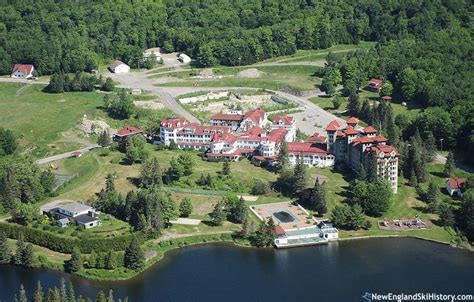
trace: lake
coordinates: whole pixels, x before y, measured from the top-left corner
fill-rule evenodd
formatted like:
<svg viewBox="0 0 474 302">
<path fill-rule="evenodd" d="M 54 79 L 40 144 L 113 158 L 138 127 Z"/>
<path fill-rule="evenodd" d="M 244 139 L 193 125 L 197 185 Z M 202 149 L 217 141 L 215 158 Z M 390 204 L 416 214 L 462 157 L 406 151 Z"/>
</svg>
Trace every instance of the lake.
<svg viewBox="0 0 474 302">
<path fill-rule="evenodd" d="M 130 301 L 309 301 L 366 301 L 360 297 L 366 292 L 385 293 L 399 293 L 431 292 L 448 294 L 457 293 L 474 294 L 474 253 L 427 241 L 405 238 L 384 238 L 335 242 L 328 245 L 283 250 L 265 249 L 239 248 L 229 244 L 212 244 L 189 247 L 168 253 L 163 261 L 139 276 L 131 280 L 116 282 L 102 282 L 83 280 L 59 272 L 35 269 L 27 269 L 11 266 L 0 266 L 0 301 L 10 301 L 22 283 L 31 295 L 38 281 L 41 280 L 43 287 L 58 285 L 61 277 L 72 281 L 77 294 L 95 296 L 98 291 L 113 289 L 115 297 L 128 297 Z"/>
</svg>

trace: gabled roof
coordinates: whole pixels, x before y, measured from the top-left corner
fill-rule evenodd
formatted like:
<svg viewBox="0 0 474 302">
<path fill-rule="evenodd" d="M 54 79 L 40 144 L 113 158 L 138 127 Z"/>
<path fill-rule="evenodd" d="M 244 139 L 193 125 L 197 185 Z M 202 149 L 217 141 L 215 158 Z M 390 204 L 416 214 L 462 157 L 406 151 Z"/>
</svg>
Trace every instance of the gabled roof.
<svg viewBox="0 0 474 302">
<path fill-rule="evenodd" d="M 216 120 L 233 121 L 241 121 L 242 119 L 242 115 L 238 114 L 215 114 L 210 117 L 210 120 Z"/>
<path fill-rule="evenodd" d="M 356 134 L 360 133 L 351 126 L 347 126 L 343 131 L 346 135 L 358 135 Z"/>
<path fill-rule="evenodd" d="M 260 108 L 256 108 L 256 109 L 249 111 L 244 114 L 244 119 L 248 119 L 252 120 L 255 124 L 259 124 L 261 119 L 263 119 L 265 115 L 265 111 L 264 111 Z"/>
<path fill-rule="evenodd" d="M 369 126 L 363 129 L 364 134 L 365 133 L 368 134 L 377 133 L 377 131 L 373 126 Z"/>
<path fill-rule="evenodd" d="M 346 122 L 347 124 L 352 125 L 356 125 L 359 121 L 359 119 L 355 117 L 350 117 Z"/>
<path fill-rule="evenodd" d="M 185 124 L 186 126 L 186 120 L 183 118 L 171 117 L 169 118 L 168 118 L 161 120 L 161 126 L 167 128 L 171 128 L 176 129 L 174 128 L 183 127 Z"/>
<path fill-rule="evenodd" d="M 128 65 L 123 62 L 119 60 L 116 60 L 112 62 L 109 67 L 111 67 L 109 68 L 113 70 L 116 69 L 119 65 L 123 65 L 121 64 L 128 66 Z"/>
<path fill-rule="evenodd" d="M 285 115 L 287 114 L 281 114 L 283 115 L 278 115 L 274 117 L 274 120 L 273 124 L 279 124 L 288 125 L 288 126 L 293 124 L 294 118 L 290 116 Z"/>
<path fill-rule="evenodd" d="M 400 155 L 399 154 L 395 147 L 394 147 L 390 145 L 383 145 L 381 144 L 379 145 L 372 146 L 366 149 L 365 152 L 369 152 L 374 154 L 378 157 L 382 156 L 380 155 L 387 156 L 391 156 L 394 151 L 396 156 Z"/>
<path fill-rule="evenodd" d="M 13 68 L 12 73 L 16 72 L 18 70 L 22 73 L 28 75 L 33 72 L 34 66 L 30 64 L 15 64 Z"/>
<path fill-rule="evenodd" d="M 330 122 L 326 128 L 326 131 L 337 131 L 340 126 L 340 123 L 336 120 L 334 120 Z"/>
<path fill-rule="evenodd" d="M 463 178 L 450 178 L 447 180 L 447 184 L 451 190 L 460 189 L 461 189 L 463 185 L 467 182 L 467 179 Z"/>
<path fill-rule="evenodd" d="M 378 87 L 382 85 L 383 83 L 383 81 L 379 79 L 373 78 L 372 77 L 369 81 L 369 85 L 374 87 Z"/>
<path fill-rule="evenodd" d="M 385 101 L 389 101 L 393 99 L 392 98 L 391 96 L 382 96 L 381 99 Z"/>
<path fill-rule="evenodd" d="M 115 134 L 118 136 L 126 136 L 135 134 L 142 133 L 142 130 L 138 128 L 132 126 L 128 126 L 120 130 Z"/>
<path fill-rule="evenodd" d="M 308 138 L 308 142 L 321 143 L 325 143 L 327 138 L 327 137 L 320 135 L 317 133 L 314 134 Z"/>
</svg>

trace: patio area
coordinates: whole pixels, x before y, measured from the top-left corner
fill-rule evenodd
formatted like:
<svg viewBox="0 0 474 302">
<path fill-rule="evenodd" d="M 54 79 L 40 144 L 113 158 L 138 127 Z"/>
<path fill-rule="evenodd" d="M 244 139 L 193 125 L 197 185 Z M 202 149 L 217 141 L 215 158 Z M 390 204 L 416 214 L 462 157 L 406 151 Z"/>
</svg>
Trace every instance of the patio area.
<svg viewBox="0 0 474 302">
<path fill-rule="evenodd" d="M 267 220 L 270 216 L 274 221 L 275 225 L 279 225 L 285 230 L 305 228 L 317 225 L 318 221 L 313 218 L 306 210 L 297 203 L 285 202 L 281 202 L 279 203 L 266 204 L 251 206 L 252 213 L 253 212 L 262 220 Z"/>
</svg>

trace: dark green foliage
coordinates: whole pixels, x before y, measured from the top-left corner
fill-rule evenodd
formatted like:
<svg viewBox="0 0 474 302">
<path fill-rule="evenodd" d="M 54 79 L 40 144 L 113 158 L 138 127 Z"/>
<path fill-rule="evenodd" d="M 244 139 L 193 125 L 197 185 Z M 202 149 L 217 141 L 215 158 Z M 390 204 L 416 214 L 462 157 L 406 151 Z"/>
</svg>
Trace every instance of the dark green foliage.
<svg viewBox="0 0 474 302">
<path fill-rule="evenodd" d="M 54 173 L 50 170 L 48 169 L 40 173 L 40 182 L 43 188 L 45 193 L 51 193 L 54 189 L 56 185 L 56 179 Z"/>
<path fill-rule="evenodd" d="M 188 176 L 192 174 L 193 172 L 193 170 L 196 165 L 195 161 L 191 153 L 187 152 L 183 152 L 185 153 L 180 154 L 177 159 L 177 163 L 183 168 L 183 175 L 181 176 Z"/>
<path fill-rule="evenodd" d="M 140 185 L 145 188 L 150 188 L 154 186 L 161 186 L 163 182 L 162 179 L 162 174 L 157 158 L 153 157 L 150 161 L 150 159 L 145 160 L 142 166 L 140 176 Z"/>
<path fill-rule="evenodd" d="M 104 83 L 101 88 L 104 92 L 105 91 L 109 92 L 114 91 L 115 87 L 115 85 L 113 81 L 110 77 L 107 77 Z"/>
<path fill-rule="evenodd" d="M 186 197 L 181 201 L 179 208 L 179 212 L 181 217 L 187 217 L 191 214 L 193 209 L 192 204 L 190 198 Z"/>
<path fill-rule="evenodd" d="M 12 257 L 11 256 L 11 251 L 8 244 L 7 237 L 5 233 L 6 232 L 1 231 L 0 234 L 0 264 L 6 264 L 10 263 Z"/>
<path fill-rule="evenodd" d="M 455 216 L 452 207 L 445 203 L 440 203 L 438 210 L 439 217 L 439 221 L 441 225 L 446 227 L 450 227 L 454 226 L 455 222 Z"/>
<path fill-rule="evenodd" d="M 116 268 L 117 266 L 117 258 L 115 254 L 111 249 L 107 254 L 106 256 L 105 263 L 105 268 L 109 270 L 112 270 Z"/>
<path fill-rule="evenodd" d="M 294 169 L 294 173 L 292 181 L 292 184 L 293 194 L 297 194 L 303 191 L 306 187 L 308 181 L 307 170 L 306 166 L 304 163 L 302 157 L 297 163 Z"/>
<path fill-rule="evenodd" d="M 86 91 L 90 92 L 94 90 L 94 86 L 98 80 L 94 76 L 87 74 L 81 74 L 80 72 L 76 72 L 74 79 L 70 83 L 69 76 L 62 73 L 57 73 L 53 74 L 50 78 L 50 82 L 48 87 L 48 91 L 54 93 L 73 92 L 82 91 Z"/>
<path fill-rule="evenodd" d="M 332 102 L 333 104 L 333 109 L 335 110 L 339 109 L 342 104 L 343 100 L 340 96 L 336 96 L 333 100 Z"/>
<path fill-rule="evenodd" d="M 0 127 L 0 157 L 5 155 L 9 155 L 14 153 L 18 146 L 18 144 L 16 140 L 16 138 L 11 130 Z"/>
<path fill-rule="evenodd" d="M 79 239 L 71 237 L 66 239 L 64 236 L 58 236 L 50 232 L 46 232 L 42 230 L 29 227 L 24 227 L 16 224 L 6 223 L 0 223 L 0 230 L 5 232 L 9 238 L 16 239 L 20 233 L 24 234 L 25 240 L 34 244 L 62 253 L 72 253 L 73 248 L 77 247 L 85 253 L 89 253 L 93 250 L 98 251 L 107 251 L 111 249 L 117 251 L 124 250 L 131 240 L 130 235 L 126 235 L 109 238 L 91 238 Z"/>
<path fill-rule="evenodd" d="M 146 159 L 147 154 L 145 150 L 146 141 L 144 137 L 140 135 L 135 135 L 130 138 L 126 140 L 125 149 L 125 157 L 126 161 L 130 164 L 132 164 L 136 162 L 142 162 Z"/>
<path fill-rule="evenodd" d="M 167 184 L 178 181 L 183 175 L 184 177 L 185 170 L 182 164 L 174 157 L 170 160 L 170 165 L 166 172 L 165 177 L 165 181 Z"/>
<path fill-rule="evenodd" d="M 127 90 L 123 89 L 116 94 L 106 94 L 104 97 L 104 107 L 110 116 L 116 119 L 126 119 L 130 118 L 135 111 L 135 106 L 131 97 L 126 91 Z"/>
<path fill-rule="evenodd" d="M 223 206 L 224 208 L 224 203 L 222 202 L 220 202 L 216 204 L 212 212 L 209 214 L 211 218 L 212 224 L 216 226 L 221 226 L 225 220 L 226 218 L 226 214 L 224 211 Z"/>
<path fill-rule="evenodd" d="M 324 215 L 327 211 L 326 203 L 327 205 L 326 191 L 325 186 L 321 184 L 317 178 L 315 183 L 314 188 L 310 188 L 305 190 L 301 192 L 300 197 L 300 203 L 306 207 L 316 212 L 320 215 Z"/>
<path fill-rule="evenodd" d="M 25 244 L 24 240 L 23 233 L 18 233 L 17 238 L 15 255 L 14 256 L 14 264 L 18 265 L 22 265 L 23 263 L 23 256 L 25 249 Z"/>
<path fill-rule="evenodd" d="M 244 199 L 241 197 L 236 200 L 231 202 L 232 203 L 226 203 L 226 206 L 230 204 L 229 209 L 230 209 L 228 217 L 229 220 L 236 223 L 242 223 L 245 219 L 247 216 L 247 210 L 246 208 Z"/>
<path fill-rule="evenodd" d="M 65 270 L 70 273 L 75 273 L 81 271 L 83 268 L 83 262 L 81 253 L 79 249 L 78 248 L 74 248 L 72 252 L 70 260 L 68 260 L 65 264 Z"/>
<path fill-rule="evenodd" d="M 335 226 L 341 229 L 352 230 L 357 230 L 364 227 L 365 228 L 367 224 L 362 208 L 359 204 L 354 204 L 352 207 L 346 204 L 336 205 L 331 214 L 331 220 Z"/>
<path fill-rule="evenodd" d="M 454 169 L 454 157 L 452 152 L 449 152 L 447 157 L 446 160 L 444 167 L 444 171 L 443 171 L 445 176 L 447 177 L 451 177 L 452 173 Z"/>
<path fill-rule="evenodd" d="M 461 214 L 460 216 L 459 223 L 464 231 L 469 240 L 474 241 L 474 189 L 468 189 L 463 195 L 461 210 Z"/>
<path fill-rule="evenodd" d="M 430 182 L 427 190 L 425 194 L 425 199 L 426 203 L 430 204 L 438 202 L 437 201 L 438 192 L 438 188 L 437 186 L 434 182 Z"/>
<path fill-rule="evenodd" d="M 353 205 L 358 204 L 362 207 L 366 215 L 377 217 L 383 214 L 391 206 L 393 193 L 391 188 L 387 181 L 379 179 L 374 182 L 370 183 L 362 181 L 356 181 L 352 183 L 349 191 L 350 195 L 349 199 L 349 203 Z"/>
<path fill-rule="evenodd" d="M 111 144 L 111 139 L 109 133 L 105 130 L 99 135 L 97 142 L 100 146 L 105 147 Z"/>
<path fill-rule="evenodd" d="M 273 245 L 275 234 L 275 226 L 273 221 L 270 217 L 267 221 L 261 221 L 261 222 L 258 228 L 252 241 L 253 245 L 257 246 L 258 247 L 268 247 Z"/>
<path fill-rule="evenodd" d="M 259 179 L 255 179 L 251 192 L 251 194 L 256 195 L 265 195 L 270 194 L 271 190 L 270 184 L 267 181 Z"/>
<path fill-rule="evenodd" d="M 223 164 L 222 171 L 222 175 L 229 176 L 231 172 L 231 168 L 230 163 L 229 161 L 224 161 Z"/>
<path fill-rule="evenodd" d="M 289 167 L 288 146 L 287 148 L 286 140 L 284 139 L 282 139 L 280 143 L 280 147 L 276 160 L 277 164 L 276 166 L 276 170 L 277 172 L 281 172 Z"/>
<path fill-rule="evenodd" d="M 138 271 L 142 270 L 144 266 L 144 253 L 140 245 L 140 243 L 137 237 L 133 236 L 129 246 L 126 248 L 124 258 L 124 265 L 126 268 Z"/>
</svg>

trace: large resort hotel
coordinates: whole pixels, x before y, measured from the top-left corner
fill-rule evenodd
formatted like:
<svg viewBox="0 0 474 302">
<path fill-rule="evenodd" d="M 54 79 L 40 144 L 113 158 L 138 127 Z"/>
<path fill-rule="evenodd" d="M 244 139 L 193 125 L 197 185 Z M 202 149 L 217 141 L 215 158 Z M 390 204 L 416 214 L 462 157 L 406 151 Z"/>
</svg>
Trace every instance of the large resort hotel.
<svg viewBox="0 0 474 302">
<path fill-rule="evenodd" d="M 261 220 L 265 221 L 271 218 L 275 224 L 275 235 L 274 244 L 276 248 L 285 248 L 321 244 L 325 244 L 331 241 L 338 239 L 338 230 L 331 225 L 333 224 L 324 221 L 320 222 L 317 220 L 300 205 L 295 202 L 280 202 L 276 203 L 250 206 L 251 211 Z"/>
</svg>

